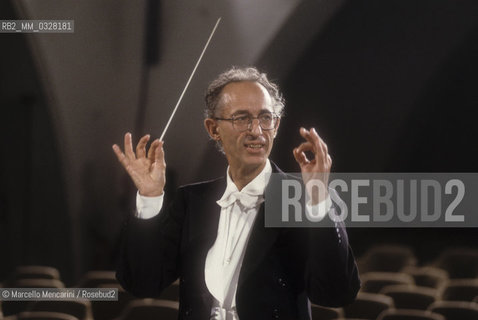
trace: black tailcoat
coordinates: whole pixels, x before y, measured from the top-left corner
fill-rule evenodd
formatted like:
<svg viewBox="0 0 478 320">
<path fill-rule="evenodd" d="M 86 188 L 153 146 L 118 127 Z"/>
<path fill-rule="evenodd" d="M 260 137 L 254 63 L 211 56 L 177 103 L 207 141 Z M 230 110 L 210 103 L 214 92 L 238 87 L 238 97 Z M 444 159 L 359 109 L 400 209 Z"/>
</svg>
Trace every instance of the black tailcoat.
<svg viewBox="0 0 478 320">
<path fill-rule="evenodd" d="M 236 307 L 240 320 L 289 319 L 309 319 L 309 309 L 308 300 L 319 305 L 337 307 L 352 303 L 360 286 L 357 269 L 344 226 L 339 224 L 336 228 L 264 228 L 264 204 L 262 204 L 251 231 L 239 277 L 236 298 Z M 158 297 L 162 291 L 179 277 L 180 281 L 180 306 L 179 319 L 191 319 L 204 320 L 209 319 L 213 298 L 206 286 L 204 269 L 207 252 L 216 240 L 221 208 L 215 203 L 221 197 L 226 187 L 226 178 L 184 186 L 179 189 L 172 203 L 153 218 L 145 220 L 131 217 L 125 225 L 122 236 L 120 257 L 117 272 L 117 278 L 125 289 L 139 297 Z M 273 163 L 273 172 L 281 172 Z"/>
</svg>

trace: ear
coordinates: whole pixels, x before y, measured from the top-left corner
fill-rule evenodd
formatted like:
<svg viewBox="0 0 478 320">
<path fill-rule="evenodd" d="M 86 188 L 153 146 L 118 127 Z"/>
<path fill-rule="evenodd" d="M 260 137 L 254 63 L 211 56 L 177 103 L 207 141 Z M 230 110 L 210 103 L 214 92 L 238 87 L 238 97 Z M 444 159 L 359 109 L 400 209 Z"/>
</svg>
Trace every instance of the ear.
<svg viewBox="0 0 478 320">
<path fill-rule="evenodd" d="M 211 138 L 216 141 L 220 140 L 220 134 L 219 136 L 217 121 L 211 118 L 206 118 L 204 121 L 204 125 L 206 130 Z"/>
</svg>

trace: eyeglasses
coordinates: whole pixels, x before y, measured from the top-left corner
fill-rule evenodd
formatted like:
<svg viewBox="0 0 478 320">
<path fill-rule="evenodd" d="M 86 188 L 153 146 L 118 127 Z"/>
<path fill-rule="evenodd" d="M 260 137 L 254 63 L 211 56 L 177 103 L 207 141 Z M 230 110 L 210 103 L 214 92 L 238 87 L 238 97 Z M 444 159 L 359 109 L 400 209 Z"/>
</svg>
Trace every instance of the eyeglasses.
<svg viewBox="0 0 478 320">
<path fill-rule="evenodd" d="M 251 115 L 235 115 L 230 118 L 217 118 L 219 117 L 212 118 L 216 120 L 231 121 L 234 129 L 238 131 L 244 131 L 252 129 L 252 123 L 254 119 L 259 119 L 259 124 L 262 130 L 271 130 L 275 128 L 279 117 L 271 113 L 263 113 L 256 117 L 252 117 Z"/>
</svg>

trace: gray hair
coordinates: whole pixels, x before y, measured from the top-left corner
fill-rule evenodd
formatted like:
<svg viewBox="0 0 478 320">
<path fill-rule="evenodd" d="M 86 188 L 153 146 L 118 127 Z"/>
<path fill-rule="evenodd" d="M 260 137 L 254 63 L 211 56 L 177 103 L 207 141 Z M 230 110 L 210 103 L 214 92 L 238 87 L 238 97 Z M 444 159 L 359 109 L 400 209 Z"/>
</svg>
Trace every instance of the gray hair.
<svg viewBox="0 0 478 320">
<path fill-rule="evenodd" d="M 206 118 L 213 118 L 219 104 L 222 90 L 226 85 L 232 82 L 238 82 L 245 81 L 256 82 L 262 85 L 268 92 L 272 100 L 274 113 L 278 116 L 282 116 L 285 105 L 285 101 L 279 89 L 278 85 L 270 81 L 265 73 L 261 73 L 254 67 L 250 67 L 240 68 L 234 66 L 222 73 L 214 80 L 210 84 L 207 89 L 205 96 L 206 108 L 204 113 Z"/>
</svg>

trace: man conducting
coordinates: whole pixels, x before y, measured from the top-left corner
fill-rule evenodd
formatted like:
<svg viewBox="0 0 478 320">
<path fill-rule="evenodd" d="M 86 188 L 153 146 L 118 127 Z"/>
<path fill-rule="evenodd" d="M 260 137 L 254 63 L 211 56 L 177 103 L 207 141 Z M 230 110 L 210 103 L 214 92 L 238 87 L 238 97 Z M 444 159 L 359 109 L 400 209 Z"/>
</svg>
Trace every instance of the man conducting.
<svg viewBox="0 0 478 320">
<path fill-rule="evenodd" d="M 264 194 L 272 173 L 282 172 L 269 158 L 285 104 L 277 86 L 254 68 L 233 68 L 219 75 L 209 86 L 206 95 L 206 117 L 204 124 L 209 136 L 216 141 L 226 157 L 229 165 L 224 178 L 184 186 L 178 189 L 171 204 L 162 206 L 166 167 L 162 141 L 154 140 L 147 152 L 148 135 L 141 138 L 134 152 L 131 134 L 127 133 L 124 139 L 124 152 L 115 144 L 112 149 L 138 189 L 136 215 L 127 222 L 123 231 L 117 278 L 125 289 L 140 297 L 156 297 L 176 279 L 180 278 L 180 302 L 179 319 L 261 320 L 268 319 L 310 319 L 310 301 L 323 306 L 338 307 L 353 302 L 360 285 L 357 269 L 344 226 L 339 223 L 336 228 L 265 228 L 264 223 Z M 292 151 L 299 165 L 305 181 L 312 178 L 319 179 L 327 186 L 332 161 L 326 145 L 313 128 L 309 130 L 301 128 L 300 135 L 306 140 Z M 327 212 L 333 205 L 329 195 L 317 193 L 311 196 L 306 209 Z M 305 152 L 313 152 L 313 159 L 308 159 Z"/>
</svg>

